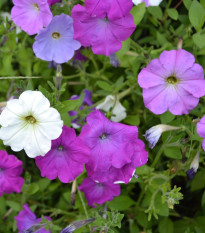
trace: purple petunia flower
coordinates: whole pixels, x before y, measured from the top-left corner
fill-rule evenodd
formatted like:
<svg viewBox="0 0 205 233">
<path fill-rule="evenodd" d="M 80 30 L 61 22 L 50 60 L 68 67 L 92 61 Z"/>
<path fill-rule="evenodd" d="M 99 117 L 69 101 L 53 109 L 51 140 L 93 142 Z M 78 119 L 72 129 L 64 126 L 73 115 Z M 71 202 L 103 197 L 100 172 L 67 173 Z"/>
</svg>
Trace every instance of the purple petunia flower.
<svg viewBox="0 0 205 233">
<path fill-rule="evenodd" d="M 86 166 L 87 171 L 90 177 L 101 182 L 108 182 L 106 181 L 115 182 L 123 182 L 128 183 L 131 178 L 136 167 L 144 165 L 147 161 L 148 155 L 144 148 L 144 143 L 137 139 L 138 135 L 138 130 L 136 126 L 129 126 L 122 124 L 114 122 L 109 121 L 101 112 L 97 110 L 89 114 L 87 118 L 87 123 L 82 129 L 79 137 L 82 138 L 83 142 L 90 148 L 90 159 Z"/>
<path fill-rule="evenodd" d="M 63 63 L 67 62 L 73 57 L 74 53 L 75 50 L 79 49 L 82 45 L 78 41 L 73 39 L 73 33 L 74 35 L 73 26 L 73 21 L 71 17 L 67 15 L 63 14 L 55 16 L 54 16 L 50 24 L 46 28 L 41 30 L 37 36 L 35 37 L 35 41 L 33 45 L 33 50 L 36 56 L 37 57 L 43 60 L 50 61 L 54 61 L 57 63 Z"/>
<path fill-rule="evenodd" d="M 201 120 L 197 123 L 197 132 L 199 136 L 203 138 L 202 146 L 204 151 L 205 151 L 205 116 L 203 116 Z"/>
<path fill-rule="evenodd" d="M 129 1 L 105 0 L 107 1 L 102 0 L 98 1 L 99 6 L 95 0 L 86 0 L 85 3 L 86 7 L 79 5 L 75 5 L 73 9 L 71 14 L 74 21 L 74 38 L 80 41 L 83 46 L 87 47 L 91 46 L 94 53 L 97 54 L 102 54 L 107 56 L 120 50 L 122 46 L 121 41 L 128 39 L 135 29 L 135 27 L 132 15 L 128 12 L 131 10 L 132 4 L 131 0 Z M 121 2 L 121 4 L 116 6 L 117 2 Z M 128 2 L 123 5 L 124 2 Z"/>
<path fill-rule="evenodd" d="M 87 163 L 89 156 L 89 150 L 81 141 L 81 139 L 77 138 L 76 135 L 75 130 L 64 125 L 62 135 L 57 139 L 52 141 L 52 146 L 50 151 L 43 157 L 40 156 L 35 159 L 36 164 L 40 170 L 42 177 L 46 177 L 51 180 L 55 179 L 59 176 L 60 182 L 67 183 L 74 180 L 77 176 L 81 174 L 84 168 L 83 164 Z"/>
<path fill-rule="evenodd" d="M 151 61 L 147 67 L 142 69 L 138 76 L 138 81 L 139 85 L 143 88 L 143 97 L 145 106 L 155 114 L 161 114 L 169 110 L 172 114 L 177 115 L 188 114 L 190 110 L 196 107 L 199 101 L 199 98 L 205 95 L 205 86 L 204 73 L 203 69 L 200 65 L 195 63 L 195 59 L 193 55 L 185 50 L 179 49 L 180 50 L 163 51 L 159 58 Z"/>
<path fill-rule="evenodd" d="M 3 193 L 9 194 L 13 192 L 15 192 L 20 193 L 22 186 L 24 182 L 24 179 L 21 177 L 20 176 L 23 170 L 23 165 L 22 161 L 18 160 L 14 155 L 7 155 L 9 154 L 5 151 L 0 150 L 0 197 L 1 195 L 2 197 Z"/>
<path fill-rule="evenodd" d="M 28 205 L 29 204 L 25 204 L 23 207 L 24 209 L 20 211 L 18 215 L 13 218 L 17 221 L 17 227 L 19 231 L 19 233 L 24 233 L 24 231 L 28 229 L 34 225 L 35 225 L 41 222 L 42 219 L 40 218 L 36 218 L 36 216 L 31 210 Z M 49 231 L 48 231 L 43 228 L 36 232 L 37 233 L 51 233 L 50 229 Z M 46 219 L 50 221 L 52 220 L 49 217 L 45 216 Z"/>
<path fill-rule="evenodd" d="M 48 4 L 50 5 L 57 4 L 55 3 L 62 1 L 60 0 L 47 0 Z"/>
<path fill-rule="evenodd" d="M 49 6 L 46 0 L 13 0 L 14 6 L 12 9 L 11 13 L 11 17 L 15 24 L 17 24 L 19 27 L 30 35 L 33 35 L 37 33 L 44 27 L 48 26 L 48 25 L 52 19 L 52 14 L 50 10 Z"/>
<path fill-rule="evenodd" d="M 80 191 L 84 192 L 85 198 L 87 199 L 88 203 L 91 207 L 95 208 L 97 207 L 93 204 L 99 204 L 101 205 L 106 202 L 109 201 L 113 200 L 114 197 L 120 195 L 120 185 L 116 184 L 108 183 L 101 183 L 94 181 L 90 178 L 85 178 L 79 188 Z"/>
</svg>

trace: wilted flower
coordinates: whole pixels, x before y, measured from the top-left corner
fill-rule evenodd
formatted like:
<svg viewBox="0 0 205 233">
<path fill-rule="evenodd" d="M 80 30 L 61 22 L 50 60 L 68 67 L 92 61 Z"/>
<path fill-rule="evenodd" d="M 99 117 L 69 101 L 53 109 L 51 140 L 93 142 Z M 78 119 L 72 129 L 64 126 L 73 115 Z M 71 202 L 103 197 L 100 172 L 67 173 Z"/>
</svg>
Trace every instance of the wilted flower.
<svg viewBox="0 0 205 233">
<path fill-rule="evenodd" d="M 19 193 L 21 190 L 22 186 L 24 182 L 24 179 L 21 177 L 20 176 L 23 170 L 23 165 L 22 161 L 18 160 L 14 155 L 8 155 L 6 151 L 4 151 L 0 150 L 0 196 L 4 195 L 2 194 L 4 193 L 9 194 L 13 192 L 15 192 Z"/>
<path fill-rule="evenodd" d="M 19 99 L 14 99 L 7 102 L 7 106 L 3 111 L 0 116 L 0 125 L 2 126 L 0 130 L 0 139 L 2 139 L 5 145 L 10 145 L 13 151 L 19 151 L 24 149 L 27 155 L 33 158 L 39 155 L 43 156 L 50 150 L 51 146 L 51 141 L 59 137 L 62 131 L 63 122 L 60 118 L 60 115 L 56 109 L 50 107 L 50 104 L 48 100 L 41 92 L 37 91 L 25 91 L 20 95 Z"/>
<path fill-rule="evenodd" d="M 73 21 L 71 17 L 67 15 L 63 14 L 55 16 L 54 16 L 52 20 L 48 26 L 40 31 L 38 35 L 35 37 L 35 41 L 33 45 L 33 50 L 36 56 L 37 57 L 43 60 L 50 61 L 54 61 L 57 63 L 64 63 L 71 59 L 74 55 L 74 51 L 80 48 L 82 46 L 81 45 L 78 41 L 73 39 Z"/>
<path fill-rule="evenodd" d="M 145 3 L 147 7 L 150 6 L 157 6 L 163 1 L 161 0 L 132 0 L 132 2 L 136 5 L 141 4 L 139 3 L 145 2 Z"/>
<path fill-rule="evenodd" d="M 144 135 L 146 139 L 149 143 L 149 146 L 152 150 L 158 141 L 162 133 L 167 131 L 176 130 L 180 129 L 180 127 L 171 126 L 163 124 L 159 124 L 159 125 L 154 126 L 150 128 L 150 129 L 146 131 L 145 135 Z"/>
<path fill-rule="evenodd" d="M 99 104 L 100 105 L 96 106 L 96 109 L 100 109 L 106 111 L 106 112 L 111 111 L 111 113 L 115 116 L 111 116 L 111 120 L 115 122 L 119 122 L 125 118 L 126 118 L 127 114 L 126 115 L 126 110 L 119 101 L 118 99 L 119 98 L 112 95 L 108 95 L 105 99 L 103 103 Z"/>
<path fill-rule="evenodd" d="M 15 24 L 17 24 L 19 27 L 30 35 L 36 34 L 37 33 L 44 27 L 48 26 L 52 18 L 52 14 L 50 10 L 49 6 L 46 0 L 25 0 L 27 1 L 21 0 L 13 0 L 14 6 L 12 9 L 11 13 L 11 17 Z"/>
<path fill-rule="evenodd" d="M 190 110 L 196 107 L 199 101 L 199 98 L 205 95 L 205 84 L 203 67 L 195 63 L 195 59 L 193 55 L 185 50 L 179 49 L 180 50 L 163 51 L 159 58 L 151 61 L 147 67 L 142 69 L 138 76 L 138 81 L 139 85 L 143 88 L 143 97 L 145 106 L 151 111 L 156 114 L 161 114 L 169 110 L 172 114 L 177 115 L 188 114 Z"/>
<path fill-rule="evenodd" d="M 87 200 L 89 205 L 94 208 L 97 207 L 93 204 L 99 204 L 101 205 L 107 201 L 112 201 L 115 196 L 119 196 L 120 194 L 120 185 L 111 183 L 100 183 L 95 181 L 90 178 L 85 178 L 79 188 L 80 191 L 84 192 L 85 197 Z"/>
<path fill-rule="evenodd" d="M 67 183 L 74 180 L 77 176 L 81 174 L 84 168 L 84 164 L 88 161 L 89 157 L 89 150 L 81 141 L 81 139 L 77 138 L 76 135 L 75 130 L 66 126 L 63 126 L 63 131 L 61 135 L 58 139 L 52 141 L 52 146 L 50 151 L 43 157 L 40 156 L 35 159 L 36 164 L 40 170 L 42 177 L 46 177 L 51 180 L 55 179 L 59 176 L 60 182 Z"/>
<path fill-rule="evenodd" d="M 190 168 L 188 172 L 187 171 L 187 175 L 188 175 L 190 179 L 194 179 L 193 178 L 198 169 L 199 165 L 199 160 L 200 152 L 198 151 L 193 160 L 190 166 Z"/>
<path fill-rule="evenodd" d="M 33 233 L 37 231 L 33 231 L 32 228 L 32 226 L 34 230 L 35 229 L 39 228 L 41 229 L 36 232 L 38 233 L 51 233 L 50 229 L 49 231 L 48 231 L 43 228 L 41 230 L 42 224 L 39 225 L 39 223 L 43 220 L 40 218 L 36 218 L 36 216 L 31 210 L 28 205 L 29 204 L 25 204 L 23 207 L 24 209 L 20 211 L 18 215 L 13 218 L 17 221 L 17 227 L 19 231 L 19 233 Z M 46 219 L 50 221 L 51 220 L 49 217 L 45 216 Z M 30 231 L 25 231 L 28 230 Z"/>
<path fill-rule="evenodd" d="M 85 3 L 86 8 L 79 4 L 73 7 L 71 15 L 74 20 L 74 38 L 80 41 L 83 47 L 87 47 L 92 46 L 92 51 L 96 54 L 102 54 L 108 56 L 120 50 L 122 46 L 121 40 L 123 41 L 130 37 L 136 27 L 134 23 L 133 16 L 129 13 L 132 7 L 132 2 L 125 0 L 118 1 L 102 0 L 98 1 L 94 0 L 86 0 Z"/>
<path fill-rule="evenodd" d="M 110 61 L 110 63 L 113 67 L 118 68 L 116 67 L 120 66 L 120 62 L 117 57 L 115 53 L 109 55 Z"/>
</svg>

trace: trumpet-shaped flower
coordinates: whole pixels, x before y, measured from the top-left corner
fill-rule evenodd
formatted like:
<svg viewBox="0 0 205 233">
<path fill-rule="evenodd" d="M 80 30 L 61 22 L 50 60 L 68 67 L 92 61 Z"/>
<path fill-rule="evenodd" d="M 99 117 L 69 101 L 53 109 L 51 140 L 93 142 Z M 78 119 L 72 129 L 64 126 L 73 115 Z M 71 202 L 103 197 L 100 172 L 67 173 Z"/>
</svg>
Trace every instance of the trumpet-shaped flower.
<svg viewBox="0 0 205 233">
<path fill-rule="evenodd" d="M 17 221 L 17 227 L 19 231 L 19 233 L 23 233 L 28 232 L 28 233 L 32 232 L 41 233 L 51 233 L 50 229 L 49 231 L 48 231 L 43 228 L 37 231 L 25 231 L 31 228 L 33 226 L 38 227 L 34 225 L 38 225 L 41 221 L 43 219 L 39 218 L 36 218 L 36 216 L 31 210 L 28 205 L 29 204 L 25 204 L 23 207 L 23 211 L 22 209 L 17 216 L 13 218 Z M 50 221 L 51 219 L 49 217 L 45 216 L 46 219 Z"/>
<path fill-rule="evenodd" d="M 25 91 L 20 95 L 19 99 L 9 100 L 6 107 L 3 111 L 0 116 L 0 125 L 2 126 L 0 130 L 0 139 L 2 139 L 5 145 L 10 145 L 13 151 L 19 151 L 24 149 L 27 155 L 33 158 L 39 155 L 43 156 L 50 150 L 51 146 L 51 141 L 59 137 L 62 131 L 63 122 L 60 118 L 60 115 L 57 110 L 51 107 L 48 100 L 41 92 L 37 91 Z"/>
<path fill-rule="evenodd" d="M 159 125 L 154 126 L 150 128 L 150 129 L 146 131 L 145 135 L 144 135 L 146 139 L 149 143 L 149 146 L 152 150 L 158 141 L 162 133 L 168 131 L 177 130 L 181 128 L 179 127 L 171 126 L 163 124 L 159 124 Z"/>
<path fill-rule="evenodd" d="M 37 165 L 41 172 L 41 176 L 52 180 L 58 177 L 62 183 L 67 183 L 74 180 L 77 176 L 81 174 L 84 168 L 84 164 L 88 161 L 89 155 L 89 149 L 82 143 L 81 139 L 77 138 L 76 135 L 75 130 L 66 126 L 63 126 L 63 131 L 61 135 L 58 139 L 52 141 L 52 146 L 50 151 L 43 157 L 40 156 L 35 159 Z"/>
<path fill-rule="evenodd" d="M 204 151 L 205 151 L 205 116 L 203 116 L 201 120 L 199 120 L 201 121 L 197 123 L 197 132 L 199 136 L 203 138 L 202 146 Z"/>
<path fill-rule="evenodd" d="M 0 150 L 0 195 L 1 197 L 3 193 L 9 194 L 13 192 L 15 192 L 19 193 L 21 190 L 22 186 L 24 182 L 24 179 L 21 177 L 20 176 L 23 170 L 23 163 L 19 160 L 13 155 L 8 155 L 6 151 L 4 151 Z"/>
<path fill-rule="evenodd" d="M 200 152 L 198 151 L 193 160 L 190 166 L 190 168 L 188 172 L 187 173 L 190 179 L 194 179 L 193 178 L 198 169 L 199 165 L 199 160 Z"/>
<path fill-rule="evenodd" d="M 84 192 L 85 197 L 87 200 L 89 205 L 94 208 L 97 207 L 93 204 L 99 204 L 101 205 L 107 201 L 112 201 L 115 196 L 119 196 L 120 194 L 120 185 L 111 183 L 100 183 L 95 181 L 90 178 L 85 178 L 79 188 L 80 191 Z"/>
<path fill-rule="evenodd" d="M 94 218 L 90 218 L 92 219 L 87 219 L 73 222 L 68 226 L 61 231 L 60 233 L 72 233 L 76 230 L 86 225 L 87 224 L 91 223 L 96 219 Z"/>
<path fill-rule="evenodd" d="M 190 110 L 196 107 L 199 101 L 199 98 L 205 95 L 205 86 L 204 73 L 203 69 L 200 65 L 195 63 L 195 59 L 193 55 L 185 50 L 179 49 L 180 50 L 163 51 L 159 58 L 160 59 L 155 59 L 150 62 L 147 67 L 142 69 L 138 76 L 138 81 L 139 85 L 143 88 L 143 97 L 145 106 L 155 114 L 161 114 L 169 110 L 172 114 L 177 115 L 188 114 Z"/>
<path fill-rule="evenodd" d="M 104 102 L 96 106 L 96 109 L 100 109 L 105 111 L 106 112 L 111 111 L 111 113 L 115 116 L 111 116 L 111 120 L 115 122 L 119 122 L 123 120 L 127 116 L 126 111 L 126 110 L 119 101 L 117 97 L 110 95 L 109 95 L 105 98 Z"/>
<path fill-rule="evenodd" d="M 157 6 L 163 1 L 161 0 L 132 0 L 132 2 L 136 5 L 141 4 L 139 3 L 145 2 L 145 3 L 147 7 L 150 6 Z"/>
<path fill-rule="evenodd" d="M 109 1 L 100 0 L 98 3 L 104 5 L 101 7 L 96 7 L 94 11 L 91 9 L 96 5 L 97 1 L 85 1 L 85 5 L 87 5 L 87 8 L 80 5 L 75 5 L 72 11 L 71 15 L 74 20 L 74 38 L 81 42 L 82 46 L 87 47 L 92 46 L 92 51 L 96 54 L 102 54 L 108 56 L 120 50 L 122 46 L 121 41 L 123 41 L 130 37 L 136 27 L 134 23 L 132 16 L 127 9 L 125 13 L 127 14 L 123 13 L 124 17 L 120 17 L 119 7 L 114 9 L 113 6 L 113 2 L 118 2 L 117 0 Z M 122 8 L 123 10 L 126 9 L 126 4 Z M 92 16 L 89 11 L 93 12 L 95 14 Z M 88 6 L 88 2 L 94 3 Z M 114 17 L 117 13 L 119 17 Z M 110 8 L 112 5 L 112 10 Z"/>
<path fill-rule="evenodd" d="M 50 61 L 54 61 L 57 63 L 64 63 L 71 59 L 74 55 L 74 51 L 80 49 L 81 45 L 78 41 L 73 39 L 73 33 L 74 35 L 73 26 L 73 21 L 71 17 L 67 15 L 63 14 L 55 16 L 54 16 L 52 20 L 48 26 L 40 31 L 38 35 L 35 37 L 35 41 L 33 45 L 33 50 L 36 56 L 37 57 L 43 60 Z"/>
<path fill-rule="evenodd" d="M 12 9 L 11 13 L 11 17 L 15 24 L 17 24 L 19 27 L 30 35 L 33 35 L 37 33 L 44 27 L 48 26 L 52 18 L 52 14 L 49 7 L 48 2 L 45 0 L 13 0 L 14 6 Z"/>
</svg>

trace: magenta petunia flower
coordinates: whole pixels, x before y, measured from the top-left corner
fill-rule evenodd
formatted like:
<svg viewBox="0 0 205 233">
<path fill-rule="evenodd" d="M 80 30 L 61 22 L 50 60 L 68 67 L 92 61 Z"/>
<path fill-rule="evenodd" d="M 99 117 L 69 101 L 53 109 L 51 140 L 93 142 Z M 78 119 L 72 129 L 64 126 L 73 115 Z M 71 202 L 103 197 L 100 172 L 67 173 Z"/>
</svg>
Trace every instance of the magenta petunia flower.
<svg viewBox="0 0 205 233">
<path fill-rule="evenodd" d="M 155 114 L 161 114 L 169 110 L 172 114 L 177 115 L 188 114 L 190 110 L 196 107 L 199 101 L 199 98 L 205 95 L 205 86 L 204 73 L 203 69 L 200 65 L 195 63 L 195 59 L 193 55 L 185 50 L 179 49 L 180 50 L 163 51 L 159 58 L 160 59 L 155 59 L 150 62 L 147 67 L 142 69 L 138 76 L 138 81 L 139 85 L 143 88 L 143 97 L 145 106 Z"/>
<path fill-rule="evenodd" d="M 19 26 L 19 27 L 30 35 L 33 35 L 37 33 L 44 27 L 48 26 L 52 18 L 52 14 L 50 10 L 49 6 L 46 0 L 13 0 L 14 6 L 12 9 L 11 13 L 11 17 L 15 24 Z"/>
<path fill-rule="evenodd" d="M 88 174 L 91 178 L 100 182 L 121 182 L 128 183 L 132 177 L 133 174 L 136 167 L 144 165 L 147 162 L 148 156 L 147 152 L 145 150 L 144 144 L 141 140 L 137 139 L 138 135 L 138 130 L 136 126 L 129 126 L 122 124 L 114 122 L 109 121 L 99 110 L 89 113 L 87 120 L 87 124 L 83 126 L 83 127 L 79 136 L 82 140 L 90 149 L 90 159 L 86 165 L 86 167 Z"/>
<path fill-rule="evenodd" d="M 5 151 L 0 150 L 0 197 L 1 195 L 2 197 L 3 193 L 9 194 L 13 192 L 15 192 L 20 193 L 22 186 L 24 182 L 24 179 L 21 177 L 20 176 L 23 170 L 23 165 L 22 161 L 18 160 L 14 155 L 7 155 L 9 154 Z"/>
<path fill-rule="evenodd" d="M 118 19 L 126 16 L 131 10 L 133 5 L 132 0 L 97 0 L 99 1 L 93 0 L 85 0 L 85 5 L 87 9 L 87 10 L 91 15 L 95 17 L 96 15 L 100 18 L 104 18 L 108 15 L 109 19 Z"/>
<path fill-rule="evenodd" d="M 102 0 L 98 2 L 104 7 L 96 7 L 94 11 L 92 10 L 94 5 L 93 6 L 89 4 L 92 1 L 85 1 L 85 5 L 87 5 L 87 8 L 80 5 L 75 5 L 73 9 L 71 14 L 74 21 L 74 38 L 79 41 L 85 47 L 91 46 L 94 53 L 97 54 L 102 54 L 107 56 L 120 50 L 122 46 L 121 42 L 129 38 L 135 29 L 135 27 L 132 15 L 129 13 L 130 7 L 124 7 L 123 13 L 123 17 L 120 17 L 120 11 L 114 11 L 120 8 L 114 9 L 115 3 L 113 6 L 112 4 L 118 1 L 107 1 Z M 89 11 L 94 12 L 94 15 L 92 16 Z M 115 17 L 117 12 L 119 17 Z M 124 9 L 127 9 L 125 14 Z M 124 5 L 127 6 L 127 4 Z"/>
<path fill-rule="evenodd" d="M 201 121 L 197 123 L 197 132 L 200 137 L 204 138 L 202 144 L 203 149 L 205 152 L 205 116 L 203 116 L 201 120 L 199 120 Z"/>
<path fill-rule="evenodd" d="M 131 162 L 127 164 L 120 168 L 116 168 L 112 165 L 107 171 L 103 170 L 100 170 L 94 171 L 90 165 L 89 167 L 89 162 L 87 165 L 86 163 L 86 168 L 88 176 L 92 177 L 92 179 L 102 182 L 122 183 L 129 183 L 135 172 L 136 167 L 138 167 L 142 166 L 147 163 L 148 159 L 148 153 L 149 152 L 145 151 L 145 146 L 144 142 L 139 139 L 136 139 L 134 144 L 133 142 L 134 150 L 134 152 L 131 158 Z"/>
<path fill-rule="evenodd" d="M 79 190 L 83 192 L 88 202 L 88 206 L 89 205 L 94 208 L 97 207 L 93 204 L 99 204 L 101 205 L 106 202 L 109 201 L 113 200 L 114 197 L 120 195 L 120 185 L 111 183 L 100 183 L 95 181 L 90 178 L 85 178 L 82 183 L 79 187 Z"/>
<path fill-rule="evenodd" d="M 63 63 L 67 62 L 73 57 L 74 53 L 75 50 L 80 49 L 81 45 L 78 41 L 73 39 L 73 33 L 74 35 L 73 26 L 73 21 L 71 17 L 67 15 L 63 14 L 55 16 L 54 16 L 51 22 L 46 28 L 41 30 L 37 36 L 35 37 L 35 41 L 33 45 L 33 50 L 36 56 L 37 57 L 43 60 L 50 61 L 54 61 L 57 63 Z"/>
<path fill-rule="evenodd" d="M 60 0 L 47 0 L 48 4 L 50 5 L 57 4 L 55 3 L 62 1 Z"/>
<path fill-rule="evenodd" d="M 20 211 L 18 215 L 13 218 L 17 221 L 17 227 L 19 231 L 19 233 L 24 233 L 24 231 L 28 229 L 34 225 L 35 225 L 41 222 L 42 219 L 40 218 L 36 218 L 36 216 L 31 210 L 28 205 L 29 204 L 25 204 L 23 207 L 24 209 Z M 50 229 L 49 231 L 48 231 L 43 228 L 38 231 L 34 231 L 37 233 L 51 233 Z M 45 216 L 46 219 L 51 220 L 49 217 Z"/>
<path fill-rule="evenodd" d="M 40 156 L 35 159 L 36 164 L 40 170 L 42 177 L 46 177 L 51 180 L 59 178 L 61 182 L 66 183 L 74 180 L 77 176 L 81 174 L 84 168 L 84 164 L 88 161 L 89 155 L 89 148 L 84 145 L 80 139 L 76 137 L 75 130 L 64 125 L 62 135 L 57 139 L 52 141 L 52 146 L 50 151 L 43 157 Z"/>
</svg>

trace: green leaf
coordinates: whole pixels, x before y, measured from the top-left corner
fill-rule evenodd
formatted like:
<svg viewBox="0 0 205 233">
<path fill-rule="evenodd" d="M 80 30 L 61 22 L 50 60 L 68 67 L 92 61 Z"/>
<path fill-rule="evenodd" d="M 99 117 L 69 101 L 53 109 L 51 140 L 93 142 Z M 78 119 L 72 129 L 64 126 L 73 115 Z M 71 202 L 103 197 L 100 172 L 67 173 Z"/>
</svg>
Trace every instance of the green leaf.
<svg viewBox="0 0 205 233">
<path fill-rule="evenodd" d="M 148 10 L 151 15 L 160 20 L 163 18 L 163 14 L 161 8 L 158 6 L 151 6 L 147 8 L 149 9 Z"/>
<path fill-rule="evenodd" d="M 182 155 L 181 151 L 179 147 L 168 147 L 170 148 L 166 148 L 164 151 L 164 154 L 168 157 L 174 159 L 182 159 Z"/>
<path fill-rule="evenodd" d="M 113 201 L 109 202 L 108 205 L 111 209 L 112 208 L 116 209 L 120 211 L 126 210 L 135 203 L 130 197 L 121 195 L 121 196 L 116 197 Z"/>
<path fill-rule="evenodd" d="M 113 90 L 112 86 L 106 82 L 102 81 L 98 81 L 97 84 L 100 88 L 109 92 L 112 92 Z"/>
<path fill-rule="evenodd" d="M 171 8 L 167 10 L 167 12 L 170 18 L 174 19 L 175 20 L 179 19 L 178 18 L 178 13 L 176 9 L 172 8 Z"/>
<path fill-rule="evenodd" d="M 127 116 L 124 120 L 125 123 L 132 125 L 137 125 L 137 127 L 140 123 L 140 119 L 139 116 L 135 115 L 136 116 Z"/>
<path fill-rule="evenodd" d="M 161 194 L 158 193 L 156 196 L 155 201 L 155 208 L 160 211 L 157 213 L 162 216 L 168 216 L 169 214 L 169 210 L 167 202 L 163 203 L 162 202 Z"/>
<path fill-rule="evenodd" d="M 6 201 L 7 206 L 8 206 L 14 210 L 17 211 L 17 212 L 21 210 L 21 208 L 22 208 L 20 204 L 14 201 Z"/>
<path fill-rule="evenodd" d="M 200 49 L 204 47 L 205 45 L 205 34 L 203 34 L 197 33 L 193 35 L 193 40 L 194 42 Z"/>
<path fill-rule="evenodd" d="M 25 194 L 32 195 L 38 192 L 39 191 L 39 187 L 38 184 L 34 183 L 31 183 L 28 187 L 28 189 L 27 187 L 25 192 L 27 193 Z"/>
<path fill-rule="evenodd" d="M 172 114 L 168 111 L 160 115 L 160 119 L 162 124 L 166 124 L 172 121 L 175 117 L 176 116 Z"/>
<path fill-rule="evenodd" d="M 191 191 L 194 191 L 202 189 L 205 187 L 205 171 L 198 171 L 194 177 L 191 184 Z"/>
<path fill-rule="evenodd" d="M 159 233 L 174 233 L 174 226 L 172 221 L 168 218 L 165 218 L 161 221 L 160 222 L 158 227 Z"/>
<path fill-rule="evenodd" d="M 191 5 L 190 9 L 189 10 L 189 18 L 192 25 L 196 30 L 197 31 L 199 31 L 202 27 L 204 23 L 205 19 L 205 11 L 202 5 L 196 0 L 194 0 Z"/>
<path fill-rule="evenodd" d="M 183 2 L 184 4 L 188 11 L 190 9 L 192 2 L 191 0 L 183 0 Z"/>
<path fill-rule="evenodd" d="M 38 183 L 39 189 L 40 191 L 44 191 L 49 185 L 51 182 L 52 181 L 46 178 L 43 178 L 39 180 Z"/>
<path fill-rule="evenodd" d="M 138 5 L 133 7 L 131 11 L 132 16 L 133 14 L 134 22 L 136 26 L 140 23 L 144 16 L 146 7 L 145 6 L 145 2 L 140 3 L 142 4 L 138 4 Z"/>
</svg>

